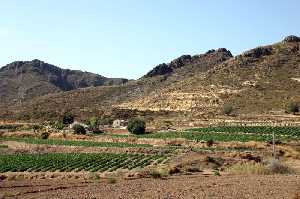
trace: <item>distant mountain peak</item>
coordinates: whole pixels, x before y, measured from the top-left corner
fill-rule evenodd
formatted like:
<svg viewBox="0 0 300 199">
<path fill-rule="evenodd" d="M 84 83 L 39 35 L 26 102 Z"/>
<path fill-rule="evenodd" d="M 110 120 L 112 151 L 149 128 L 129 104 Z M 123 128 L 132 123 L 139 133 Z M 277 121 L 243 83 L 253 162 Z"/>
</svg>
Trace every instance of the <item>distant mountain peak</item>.
<svg viewBox="0 0 300 199">
<path fill-rule="evenodd" d="M 0 69 L 0 96 L 3 100 L 7 99 L 9 100 L 18 98 L 20 88 L 24 91 L 27 97 L 29 98 L 43 95 L 55 92 L 62 91 L 67 91 L 85 87 L 96 86 L 115 85 L 119 85 L 127 82 L 127 79 L 117 78 L 107 78 L 100 75 L 87 72 L 83 72 L 78 70 L 63 69 L 40 60 L 36 59 L 30 61 L 16 61 L 6 65 Z"/>
</svg>

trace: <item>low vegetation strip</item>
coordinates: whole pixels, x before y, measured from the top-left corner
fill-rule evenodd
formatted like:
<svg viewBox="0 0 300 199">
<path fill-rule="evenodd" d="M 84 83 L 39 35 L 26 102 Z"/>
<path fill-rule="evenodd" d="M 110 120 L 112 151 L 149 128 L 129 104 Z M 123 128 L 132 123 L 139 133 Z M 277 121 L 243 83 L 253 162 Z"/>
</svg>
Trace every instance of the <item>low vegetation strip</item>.
<svg viewBox="0 0 300 199">
<path fill-rule="evenodd" d="M 162 132 L 150 134 L 140 135 L 137 137 L 144 138 L 154 138 L 161 139 L 180 138 L 184 138 L 188 140 L 201 141 L 206 141 L 210 140 L 227 142 L 230 141 L 238 141 L 242 142 L 253 141 L 260 141 L 262 142 L 267 141 L 271 141 L 272 139 L 272 135 L 270 134 L 255 134 L 237 133 L 233 132 L 229 133 L 207 132 L 185 131 L 181 132 Z M 293 136 L 277 136 L 276 139 L 284 140 L 295 139 L 295 137 Z"/>
<path fill-rule="evenodd" d="M 72 172 L 86 171 L 95 172 L 114 171 L 121 168 L 124 169 L 142 168 L 155 163 L 160 162 L 166 158 L 165 156 L 155 155 L 133 154 L 116 154 L 106 153 L 98 154 L 64 153 L 50 153 L 46 154 L 28 154 L 0 155 L 0 172 L 22 172 L 26 171 L 35 172 L 55 171 L 66 172 Z"/>
<path fill-rule="evenodd" d="M 214 127 L 200 128 L 190 129 L 190 131 L 203 132 L 219 132 L 236 133 L 241 132 L 239 133 L 244 133 L 263 134 L 270 134 L 274 132 L 277 135 L 282 135 L 295 136 L 300 137 L 300 127 L 294 127 L 286 126 L 288 127 L 283 127 L 261 126 L 222 126 L 218 127 Z"/>
<path fill-rule="evenodd" d="M 11 141 L 24 142 L 30 144 L 40 144 L 55 145 L 74 146 L 96 147 L 152 147 L 152 145 L 146 144 L 135 144 L 123 142 L 104 142 L 86 141 L 82 141 L 62 140 L 47 139 L 27 138 L 20 138 L 4 137 L 6 138 L 1 138 L 1 140 L 6 141 Z"/>
</svg>

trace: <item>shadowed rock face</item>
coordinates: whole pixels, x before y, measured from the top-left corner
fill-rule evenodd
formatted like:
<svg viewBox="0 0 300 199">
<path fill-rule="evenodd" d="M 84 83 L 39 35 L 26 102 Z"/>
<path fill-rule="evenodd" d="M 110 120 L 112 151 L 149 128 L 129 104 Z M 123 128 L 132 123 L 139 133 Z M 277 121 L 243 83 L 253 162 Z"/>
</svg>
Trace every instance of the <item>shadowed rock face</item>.
<svg viewBox="0 0 300 199">
<path fill-rule="evenodd" d="M 230 51 L 225 48 L 220 48 L 216 50 L 213 50 L 215 49 L 210 50 L 204 54 L 196 55 L 193 56 L 189 55 L 183 55 L 167 64 L 164 63 L 159 65 L 155 67 L 143 77 L 145 78 L 152 77 L 162 75 L 169 75 L 171 74 L 177 69 L 183 68 L 187 66 L 199 66 L 199 69 L 204 70 L 201 72 L 205 72 L 205 71 L 210 69 L 213 65 L 208 63 L 219 63 L 227 60 L 233 57 Z M 205 66 L 208 65 L 212 65 L 208 67 Z"/>
<path fill-rule="evenodd" d="M 0 95 L 2 100 L 9 99 L 13 99 L 18 98 L 19 95 L 22 95 L 22 98 L 33 97 L 55 92 L 60 91 L 68 91 L 80 88 L 88 87 L 92 86 L 115 85 L 119 85 L 123 83 L 127 82 L 127 79 L 111 78 L 107 78 L 100 75 L 95 74 L 87 72 L 84 72 L 77 70 L 62 69 L 53 65 L 43 62 L 36 59 L 31 61 L 17 61 L 12 63 L 5 66 L 0 69 Z"/>
<path fill-rule="evenodd" d="M 254 49 L 244 52 L 246 53 L 242 54 L 246 57 L 259 58 L 266 55 L 271 55 L 272 51 L 272 48 L 268 47 L 259 47 Z"/>
<path fill-rule="evenodd" d="M 154 68 L 154 69 L 147 73 L 144 77 L 152 77 L 158 75 L 164 75 L 172 72 L 173 71 L 172 67 L 171 67 L 168 65 L 164 63 L 162 64 L 160 64 Z"/>
<path fill-rule="evenodd" d="M 286 42 L 300 42 L 300 37 L 294 36 L 295 35 L 292 35 L 285 37 L 283 41 Z"/>
</svg>

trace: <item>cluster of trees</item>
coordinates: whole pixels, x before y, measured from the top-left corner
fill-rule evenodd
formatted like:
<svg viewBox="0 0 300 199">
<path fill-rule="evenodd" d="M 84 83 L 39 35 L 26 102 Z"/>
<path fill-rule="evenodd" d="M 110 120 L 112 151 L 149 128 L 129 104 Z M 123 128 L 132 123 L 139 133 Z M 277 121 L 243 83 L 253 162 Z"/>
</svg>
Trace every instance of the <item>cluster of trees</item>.
<svg viewBox="0 0 300 199">
<path fill-rule="evenodd" d="M 99 134 L 103 133 L 103 129 L 102 131 L 100 127 L 102 125 L 112 125 L 114 119 L 108 118 L 101 119 L 96 117 L 92 117 L 85 121 L 84 120 L 84 125 L 80 124 L 81 123 L 75 124 L 72 127 L 72 128 L 75 134 L 85 134 L 88 132 L 90 132 L 94 134 Z M 146 128 L 146 124 L 144 120 L 139 118 L 133 118 L 129 120 L 127 128 L 130 133 L 135 134 L 141 134 L 145 133 Z M 60 130 L 64 129 L 67 126 L 74 123 L 74 115 L 70 113 L 64 113 L 64 114 L 60 120 L 53 123 L 52 126 L 57 129 Z"/>
</svg>

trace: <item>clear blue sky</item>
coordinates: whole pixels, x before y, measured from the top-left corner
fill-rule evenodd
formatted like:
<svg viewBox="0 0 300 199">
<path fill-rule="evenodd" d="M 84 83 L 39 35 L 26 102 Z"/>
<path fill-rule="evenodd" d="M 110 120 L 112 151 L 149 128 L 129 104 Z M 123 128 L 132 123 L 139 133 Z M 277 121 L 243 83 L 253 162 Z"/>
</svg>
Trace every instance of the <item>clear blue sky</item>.
<svg viewBox="0 0 300 199">
<path fill-rule="evenodd" d="M 294 0 L 214 0 L 117 0 L 5 0 L 0 0 L 0 66 L 18 60 L 31 60 L 36 58 L 62 67 L 89 71 L 110 77 L 117 77 L 138 78 L 147 72 L 156 65 L 164 62 L 168 62 L 183 54 L 196 54 L 203 53 L 212 48 L 226 47 L 235 55 L 250 48 L 279 41 L 285 36 L 291 34 L 300 35 L 300 0 Z"/>
</svg>

